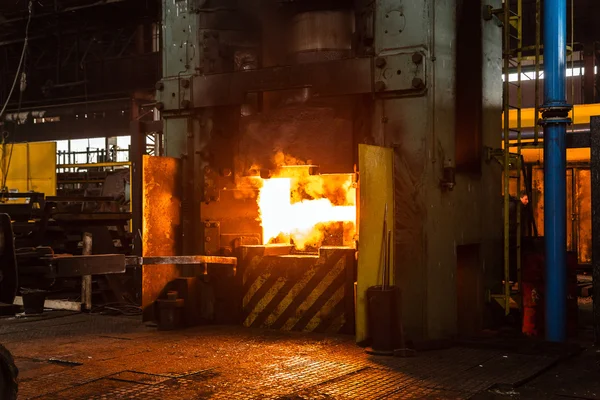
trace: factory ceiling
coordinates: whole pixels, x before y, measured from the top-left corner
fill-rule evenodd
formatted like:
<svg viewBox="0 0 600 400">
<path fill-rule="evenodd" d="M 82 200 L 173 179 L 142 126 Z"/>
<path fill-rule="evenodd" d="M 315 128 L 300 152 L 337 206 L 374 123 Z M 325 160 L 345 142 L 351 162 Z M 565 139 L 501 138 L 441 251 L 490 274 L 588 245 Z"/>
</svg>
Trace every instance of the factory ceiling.
<svg viewBox="0 0 600 400">
<path fill-rule="evenodd" d="M 569 44 L 571 41 L 571 26 L 573 21 L 574 42 L 579 44 L 590 43 L 600 41 L 600 26 L 597 22 L 597 16 L 600 12 L 600 2 L 596 0 L 567 0 L 567 26 Z M 524 20 L 523 22 L 525 46 L 532 46 L 535 42 L 535 30 L 536 0 L 523 0 L 523 10 Z M 574 16 L 571 15 L 572 6 L 574 10 Z M 543 0 L 542 1 L 542 11 L 543 13 Z M 543 36 L 543 26 L 542 28 L 542 38 Z M 516 3 L 516 0 L 511 1 Z"/>
<path fill-rule="evenodd" d="M 160 75 L 160 56 L 153 54 L 153 46 L 150 41 L 158 42 L 156 25 L 160 20 L 161 0 L 33 0 L 32 5 L 32 14 L 28 32 L 28 46 L 24 70 L 27 75 L 27 87 L 22 96 L 23 106 L 70 101 L 74 98 L 119 97 L 134 90 L 152 87 Z M 16 73 L 22 51 L 28 17 L 28 0 L 0 1 L 0 98 L 6 98 Z M 600 41 L 600 24 L 596 23 L 595 16 L 600 15 L 600 0 L 573 0 L 575 12 L 573 17 L 576 47 Z M 314 8 L 333 8 L 348 7 L 354 0 L 264 0 L 244 1 L 238 0 L 239 5 L 266 3 L 298 11 Z M 535 38 L 535 22 L 536 0 L 523 0 L 525 46 L 533 46 Z M 233 0 L 203 0 L 198 3 L 205 7 L 211 7 L 224 1 L 230 4 Z M 569 34 L 571 31 L 571 1 L 567 0 L 569 12 Z M 16 107 L 17 97 L 13 95 L 11 104 Z"/>
<path fill-rule="evenodd" d="M 28 10 L 29 0 L 0 1 L 0 98 L 5 98 L 9 92 L 21 59 L 25 37 L 28 43 L 23 63 L 25 89 L 21 97 L 14 92 L 8 109 L 46 104 L 91 100 L 110 97 L 121 98 L 135 90 L 152 87 L 160 75 L 160 59 L 157 52 L 156 24 L 160 19 L 160 2 L 155 0 L 32 0 L 31 19 Z"/>
</svg>

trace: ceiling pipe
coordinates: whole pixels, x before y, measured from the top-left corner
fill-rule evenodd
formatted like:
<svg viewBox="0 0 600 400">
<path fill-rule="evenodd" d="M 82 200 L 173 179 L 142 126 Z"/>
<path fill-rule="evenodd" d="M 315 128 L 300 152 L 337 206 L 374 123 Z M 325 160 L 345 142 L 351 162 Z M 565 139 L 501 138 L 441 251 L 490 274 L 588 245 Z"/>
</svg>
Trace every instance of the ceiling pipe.
<svg viewBox="0 0 600 400">
<path fill-rule="evenodd" d="M 544 202 L 546 283 L 546 339 L 551 342 L 564 342 L 566 338 L 567 280 L 566 237 L 566 133 L 570 120 L 568 116 L 571 106 L 567 104 L 566 95 L 567 5 L 565 0 L 544 0 L 544 46 L 545 52 L 544 73 L 545 77 L 544 88 L 544 104 L 541 109 L 544 128 Z"/>
<path fill-rule="evenodd" d="M 568 128 L 567 134 L 573 133 L 578 134 L 590 134 L 590 124 L 576 124 Z M 523 128 L 521 132 L 521 139 L 526 140 L 535 139 L 534 127 L 528 128 Z M 509 140 L 518 140 L 518 132 L 510 132 L 509 136 Z M 543 139 L 544 137 L 544 133 L 539 131 L 538 138 Z M 501 136 L 504 140 L 504 134 L 502 131 Z"/>
</svg>

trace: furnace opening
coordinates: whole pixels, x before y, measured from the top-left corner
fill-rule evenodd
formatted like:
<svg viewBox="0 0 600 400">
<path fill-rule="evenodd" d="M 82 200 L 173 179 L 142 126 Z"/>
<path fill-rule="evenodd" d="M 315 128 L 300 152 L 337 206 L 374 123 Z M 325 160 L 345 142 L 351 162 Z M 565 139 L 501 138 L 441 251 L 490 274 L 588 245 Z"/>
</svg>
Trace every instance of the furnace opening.
<svg viewBox="0 0 600 400">
<path fill-rule="evenodd" d="M 353 174 L 339 174 L 311 175 L 312 166 L 283 166 L 268 179 L 259 178 L 257 200 L 259 211 L 259 221 L 262 228 L 263 244 L 291 244 L 299 251 L 309 252 L 316 251 L 322 246 L 342 246 L 355 247 L 356 231 L 356 184 Z"/>
</svg>

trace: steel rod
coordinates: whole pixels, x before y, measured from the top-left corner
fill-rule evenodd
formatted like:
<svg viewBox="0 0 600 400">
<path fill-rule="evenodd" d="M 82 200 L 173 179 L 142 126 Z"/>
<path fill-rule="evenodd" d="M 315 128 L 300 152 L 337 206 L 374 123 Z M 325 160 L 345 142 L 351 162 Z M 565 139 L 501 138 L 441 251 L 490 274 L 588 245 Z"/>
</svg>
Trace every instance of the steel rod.
<svg viewBox="0 0 600 400">
<path fill-rule="evenodd" d="M 591 191 L 592 227 L 592 260 L 593 302 L 593 322 L 596 346 L 600 344 L 600 117 L 591 117 L 591 158 L 590 162 L 591 178 Z"/>
<path fill-rule="evenodd" d="M 386 281 L 386 285 L 385 289 L 388 289 L 386 288 L 392 284 L 390 284 L 391 280 L 390 278 L 391 264 L 390 265 L 391 258 L 391 239 L 392 235 L 391 230 L 387 231 L 386 262 L 386 272 L 385 277 Z"/>
<path fill-rule="evenodd" d="M 82 295 L 81 293 L 82 301 L 82 309 L 86 311 L 90 311 L 92 307 L 92 275 L 83 275 L 82 278 Z M 83 255 L 86 256 L 92 255 L 92 248 L 93 244 L 92 240 L 92 233 L 85 232 L 83 236 Z"/>
<path fill-rule="evenodd" d="M 537 143 L 540 134 L 538 121 L 540 112 L 540 98 L 539 94 L 540 86 L 540 79 L 541 39 L 541 0 L 536 0 L 536 32 L 535 55 L 535 96 L 534 119 L 534 135 L 533 133 L 534 142 Z"/>
<path fill-rule="evenodd" d="M 154 265 L 177 264 L 183 265 L 206 264 L 212 264 L 235 265 L 237 264 L 237 257 L 230 257 L 193 255 L 191 256 L 168 256 L 146 257 L 137 257 L 131 256 L 127 257 L 127 265 Z"/>
<path fill-rule="evenodd" d="M 546 337 L 549 342 L 564 342 L 566 338 L 567 274 L 566 251 L 566 135 L 569 107 L 566 100 L 566 61 L 567 39 L 567 0 L 545 0 L 544 5 L 544 95 L 543 115 L 544 129 L 544 184 L 545 188 L 544 202 L 546 278 Z"/>
<path fill-rule="evenodd" d="M 504 307 L 505 315 L 508 316 L 510 312 L 510 297 L 511 293 L 510 280 L 510 231 L 509 227 L 510 221 L 510 182 L 510 143 L 509 139 L 510 131 L 510 120 L 509 116 L 510 104 L 510 83 L 509 79 L 510 59 L 510 31 L 511 27 L 510 20 L 510 2 L 506 1 L 504 4 L 504 10 L 503 17 L 504 21 L 503 44 L 504 65 L 503 72 L 505 77 L 503 88 L 503 113 L 504 123 L 503 146 L 504 151 L 503 162 L 503 184 L 504 236 L 503 251 L 504 255 L 503 266 L 504 274 L 503 272 L 504 282 L 503 288 L 504 296 Z"/>
<path fill-rule="evenodd" d="M 389 250 L 387 246 L 386 236 L 388 231 L 387 224 L 388 206 L 386 202 L 385 207 L 383 225 L 382 246 L 383 250 L 382 261 L 382 290 L 385 290 L 387 286 L 387 280 L 386 282 L 387 274 L 387 254 Z"/>
</svg>

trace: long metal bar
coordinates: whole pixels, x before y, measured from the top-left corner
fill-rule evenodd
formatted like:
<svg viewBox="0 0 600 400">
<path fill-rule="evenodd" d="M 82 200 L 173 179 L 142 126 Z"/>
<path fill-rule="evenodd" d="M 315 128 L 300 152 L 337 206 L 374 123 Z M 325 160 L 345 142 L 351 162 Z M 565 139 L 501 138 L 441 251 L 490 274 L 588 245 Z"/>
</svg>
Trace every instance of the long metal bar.
<svg viewBox="0 0 600 400">
<path fill-rule="evenodd" d="M 82 277 L 81 298 L 82 308 L 87 311 L 91 310 L 92 306 L 92 275 L 83 275 Z M 85 256 L 89 256 L 92 255 L 92 251 L 93 241 L 92 234 L 85 232 L 83 236 L 83 250 L 82 254 Z"/>
<path fill-rule="evenodd" d="M 570 129 L 568 130 L 567 135 L 590 135 L 590 124 L 572 124 Z M 534 132 L 532 128 L 521 128 L 521 140 L 529 140 L 534 139 Z M 517 132 L 511 132 L 508 138 L 512 141 L 517 141 Z M 538 142 L 540 142 L 544 137 L 543 131 L 538 134 Z M 512 143 L 511 146 L 515 146 Z"/>
<path fill-rule="evenodd" d="M 503 13 L 504 19 L 504 36 L 503 40 L 504 44 L 504 66 L 503 70 L 504 76 L 503 94 L 504 138 L 504 159 L 503 166 L 504 178 L 503 182 L 504 188 L 504 305 L 505 315 L 510 314 L 510 290 L 510 231 L 509 227 L 510 223 L 510 157 L 509 144 L 510 122 L 509 118 L 510 100 L 510 84 L 509 80 L 510 58 L 510 2 L 505 0 Z"/>
<path fill-rule="evenodd" d="M 544 204 L 546 263 L 546 339 L 555 342 L 564 342 L 566 338 L 566 305 L 567 301 L 566 268 L 566 132 L 568 121 L 568 107 L 566 99 L 566 59 L 567 37 L 567 0 L 545 0 L 544 5 L 544 103 L 543 107 L 544 133 L 544 183 L 545 187 Z"/>
<path fill-rule="evenodd" d="M 521 84 L 522 60 L 523 35 L 522 18 L 522 0 L 517 0 L 517 51 L 517 71 L 518 75 L 517 98 L 517 159 L 516 163 L 517 177 L 517 195 L 520 199 L 521 183 L 521 171 L 522 125 L 522 88 Z M 521 231 L 522 219 L 522 207 L 518 206 L 516 211 L 517 215 L 516 231 L 516 261 L 517 279 L 519 295 L 519 308 L 522 309 L 523 302 L 522 297 L 522 286 L 521 255 L 522 229 Z M 510 153 L 510 148 L 506 148 L 505 151 Z"/>
<path fill-rule="evenodd" d="M 571 0 L 571 22 L 570 20 L 571 28 L 571 33 L 570 31 L 571 40 L 570 47 L 571 51 L 566 53 L 571 57 L 571 69 L 572 73 L 571 86 L 571 104 L 575 103 L 575 91 L 574 66 L 575 62 L 573 48 L 574 50 L 574 24 L 575 26 L 574 19 L 574 0 Z M 571 115 L 572 120 L 574 120 L 576 111 L 575 108 L 572 108 Z M 571 131 L 574 132 L 574 127 L 575 126 L 571 125 Z M 594 70 L 593 66 L 591 70 Z M 581 69 L 580 74 L 581 76 Z M 595 49 L 594 52 L 595 55 Z"/>
<path fill-rule="evenodd" d="M 109 167 L 130 166 L 132 162 L 125 161 L 127 162 L 114 162 L 92 163 L 70 164 L 57 164 L 56 167 L 57 169 L 80 168 L 94 168 Z"/>
<path fill-rule="evenodd" d="M 178 264 L 182 265 L 187 264 L 187 265 L 200 264 L 214 264 L 233 265 L 237 265 L 237 258 L 235 257 L 209 256 L 195 255 L 193 256 L 171 256 L 149 257 L 127 257 L 127 265 L 161 265 Z"/>
<path fill-rule="evenodd" d="M 539 94 L 540 88 L 540 69 L 541 25 L 541 0 L 536 0 L 536 31 L 535 54 L 535 96 L 534 119 L 534 141 L 537 145 L 539 134 L 539 124 L 536 122 L 539 120 L 540 110 L 540 98 Z"/>
</svg>

